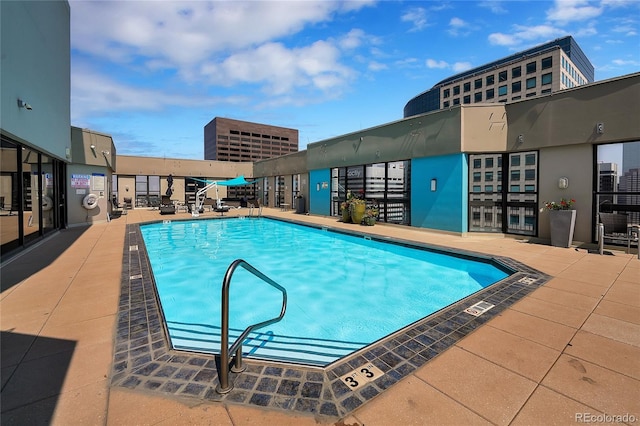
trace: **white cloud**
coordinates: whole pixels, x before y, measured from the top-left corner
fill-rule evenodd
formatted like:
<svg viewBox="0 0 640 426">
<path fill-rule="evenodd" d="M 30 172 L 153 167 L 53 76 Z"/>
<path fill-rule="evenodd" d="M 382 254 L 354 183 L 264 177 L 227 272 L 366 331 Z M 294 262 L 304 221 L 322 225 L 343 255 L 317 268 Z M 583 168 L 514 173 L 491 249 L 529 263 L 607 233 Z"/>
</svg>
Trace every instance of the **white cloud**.
<svg viewBox="0 0 640 426">
<path fill-rule="evenodd" d="M 488 39 L 491 44 L 503 46 L 518 46 L 525 43 L 544 41 L 559 37 L 566 34 L 565 30 L 548 25 L 527 26 L 517 25 L 513 25 L 513 33 L 509 34 L 501 33 L 494 33 L 489 35 Z"/>
<path fill-rule="evenodd" d="M 375 61 L 371 61 L 368 66 L 368 69 L 371 71 L 379 71 L 383 70 L 388 69 L 388 66 L 386 64 Z"/>
<path fill-rule="evenodd" d="M 507 13 L 507 11 L 503 6 L 504 1 L 498 0 L 484 0 L 486 1 L 482 1 L 477 5 L 479 6 L 490 10 L 492 13 L 497 14 L 503 14 Z"/>
<path fill-rule="evenodd" d="M 412 24 L 410 31 L 419 31 L 423 29 L 428 26 L 427 15 L 426 10 L 421 7 L 415 7 L 405 12 L 401 17 L 401 22 L 408 22 Z"/>
<path fill-rule="evenodd" d="M 446 62 L 441 60 L 439 61 L 432 59 L 427 59 L 426 62 L 426 66 L 429 68 L 444 69 L 449 67 L 449 64 Z"/>
<path fill-rule="evenodd" d="M 627 60 L 619 59 L 615 59 L 611 61 L 613 62 L 612 63 L 617 66 L 639 66 L 640 62 L 636 60 Z"/>
<path fill-rule="evenodd" d="M 588 0 L 555 0 L 554 7 L 547 11 L 547 20 L 565 23 L 576 21 L 581 21 L 594 18 L 602 14 L 604 8 L 592 6 Z"/>
<path fill-rule="evenodd" d="M 469 33 L 469 31 L 464 31 L 469 29 L 469 24 L 463 20 L 457 17 L 453 17 L 449 23 L 449 28 L 447 32 L 452 35 L 455 36 L 461 35 L 465 35 Z"/>
<path fill-rule="evenodd" d="M 461 72 L 468 70 L 472 68 L 472 64 L 469 62 L 457 62 L 453 64 L 452 68 L 456 73 Z"/>
</svg>

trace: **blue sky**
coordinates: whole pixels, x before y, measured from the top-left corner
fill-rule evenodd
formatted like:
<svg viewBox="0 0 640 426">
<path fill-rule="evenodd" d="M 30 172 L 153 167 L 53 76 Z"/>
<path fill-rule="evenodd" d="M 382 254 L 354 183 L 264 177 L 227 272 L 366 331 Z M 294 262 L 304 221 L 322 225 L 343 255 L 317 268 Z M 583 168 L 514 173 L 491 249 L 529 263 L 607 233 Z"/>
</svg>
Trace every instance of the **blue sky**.
<svg viewBox="0 0 640 426">
<path fill-rule="evenodd" d="M 596 81 L 640 71 L 640 0 L 477 1 L 358 1 L 354 2 L 298 0 L 282 1 L 107 1 L 71 0 L 71 124 L 112 135 L 119 154 L 174 158 L 203 159 L 203 127 L 216 116 L 299 129 L 301 151 L 310 143 L 401 119 L 405 102 L 446 77 L 566 35 L 573 36 L 594 65 Z"/>
</svg>

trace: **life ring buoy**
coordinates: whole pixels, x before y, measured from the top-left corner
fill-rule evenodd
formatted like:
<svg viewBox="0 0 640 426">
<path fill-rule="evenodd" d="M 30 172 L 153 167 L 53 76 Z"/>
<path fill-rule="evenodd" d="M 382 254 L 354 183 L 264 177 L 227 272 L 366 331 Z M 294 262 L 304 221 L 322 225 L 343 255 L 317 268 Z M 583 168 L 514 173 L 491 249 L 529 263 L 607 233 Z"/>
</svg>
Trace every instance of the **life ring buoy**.
<svg viewBox="0 0 640 426">
<path fill-rule="evenodd" d="M 82 204 L 85 209 L 90 210 L 94 209 L 98 204 L 98 197 L 96 194 L 90 193 L 83 198 Z"/>
<path fill-rule="evenodd" d="M 53 207 L 53 200 L 48 196 L 44 195 L 42 198 L 42 210 L 44 211 L 48 211 L 52 209 Z"/>
</svg>

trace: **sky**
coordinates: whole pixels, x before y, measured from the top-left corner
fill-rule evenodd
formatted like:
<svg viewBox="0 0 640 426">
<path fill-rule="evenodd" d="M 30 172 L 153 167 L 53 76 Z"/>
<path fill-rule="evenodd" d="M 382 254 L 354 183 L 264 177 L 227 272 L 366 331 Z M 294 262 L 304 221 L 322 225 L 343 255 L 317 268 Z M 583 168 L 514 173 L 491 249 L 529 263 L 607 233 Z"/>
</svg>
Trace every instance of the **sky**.
<svg viewBox="0 0 640 426">
<path fill-rule="evenodd" d="M 112 135 L 118 155 L 195 159 L 204 159 L 204 128 L 215 116 L 298 129 L 300 151 L 311 143 L 403 119 L 403 108 L 409 100 L 445 78 L 557 38 L 572 35 L 595 67 L 596 82 L 640 71 L 640 0 L 474 1 L 330 1 L 326 0 L 254 1 L 117 1 L 70 0 L 71 18 L 71 125 Z"/>
</svg>

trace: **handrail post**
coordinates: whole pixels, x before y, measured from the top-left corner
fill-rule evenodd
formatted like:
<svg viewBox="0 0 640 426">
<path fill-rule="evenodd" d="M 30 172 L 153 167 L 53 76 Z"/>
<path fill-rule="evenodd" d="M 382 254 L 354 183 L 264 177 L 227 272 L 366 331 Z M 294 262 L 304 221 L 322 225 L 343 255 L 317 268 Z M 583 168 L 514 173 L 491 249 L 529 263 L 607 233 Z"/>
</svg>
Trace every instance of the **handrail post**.
<svg viewBox="0 0 640 426">
<path fill-rule="evenodd" d="M 216 391 L 221 394 L 225 394 L 229 392 L 233 389 L 233 384 L 229 384 L 229 353 L 235 349 L 235 359 L 231 371 L 238 373 L 244 371 L 246 367 L 242 364 L 242 342 L 253 329 L 265 326 L 281 320 L 285 314 L 287 301 L 287 294 L 285 289 L 242 259 L 237 259 L 230 265 L 225 274 L 222 287 L 221 314 L 221 333 L 220 356 L 219 384 L 216 388 Z M 232 275 L 238 266 L 241 266 L 256 276 L 283 293 L 283 303 L 280 314 L 278 317 L 247 327 L 230 348 L 229 345 L 229 289 Z"/>
</svg>

